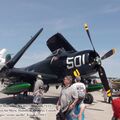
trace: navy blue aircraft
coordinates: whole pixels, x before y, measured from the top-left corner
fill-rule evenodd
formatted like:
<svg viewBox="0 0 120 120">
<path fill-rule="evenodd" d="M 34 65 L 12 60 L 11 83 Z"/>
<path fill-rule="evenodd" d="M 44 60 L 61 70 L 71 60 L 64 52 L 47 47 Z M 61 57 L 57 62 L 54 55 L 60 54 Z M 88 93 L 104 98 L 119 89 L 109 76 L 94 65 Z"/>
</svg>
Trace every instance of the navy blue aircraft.
<svg viewBox="0 0 120 120">
<path fill-rule="evenodd" d="M 115 53 L 114 49 L 112 49 L 106 53 L 106 54 L 101 57 L 99 55 L 96 51 L 93 45 L 88 28 L 88 27 L 86 23 L 85 26 L 84 26 L 89 38 L 93 48 L 93 50 L 88 50 L 80 51 L 80 52 L 75 49 L 60 33 L 57 33 L 47 40 L 47 45 L 50 50 L 53 53 L 44 60 L 24 68 L 16 68 L 14 67 L 15 65 L 22 56 L 27 49 L 35 40 L 39 35 L 42 32 L 43 28 L 39 30 L 23 48 L 10 60 L 6 62 L 6 64 L 1 68 L 0 73 L 0 77 L 2 78 L 2 82 L 6 82 L 7 80 L 8 85 L 2 92 L 6 94 L 16 94 L 27 90 L 31 91 L 35 91 L 44 86 L 44 85 L 48 86 L 51 84 L 57 84 L 62 83 L 63 78 L 67 75 L 73 75 L 73 71 L 77 68 L 80 73 L 81 77 L 89 76 L 94 74 L 98 72 L 102 83 L 104 87 L 107 92 L 108 96 L 111 96 L 111 92 L 110 89 L 105 72 L 104 68 L 101 65 L 101 60 L 103 60 L 109 57 Z"/>
</svg>

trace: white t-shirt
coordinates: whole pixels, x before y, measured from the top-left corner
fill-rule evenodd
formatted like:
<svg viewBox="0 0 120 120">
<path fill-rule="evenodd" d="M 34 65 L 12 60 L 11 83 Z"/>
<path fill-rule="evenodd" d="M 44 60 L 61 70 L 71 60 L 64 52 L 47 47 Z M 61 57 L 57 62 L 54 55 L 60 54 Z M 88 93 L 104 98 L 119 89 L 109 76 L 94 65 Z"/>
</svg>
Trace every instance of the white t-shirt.
<svg viewBox="0 0 120 120">
<path fill-rule="evenodd" d="M 71 84 L 72 90 L 73 88 L 76 92 L 77 90 L 78 96 L 78 98 L 84 98 L 86 93 L 86 88 L 84 84 L 80 82 L 78 82 L 74 83 L 72 86 Z"/>
<path fill-rule="evenodd" d="M 67 87 L 63 87 L 60 94 L 60 102 L 61 110 L 64 110 L 64 108 L 68 107 L 69 104 L 73 102 L 74 99 L 78 99 L 78 95 L 77 91 L 71 88 L 71 86 Z"/>
</svg>

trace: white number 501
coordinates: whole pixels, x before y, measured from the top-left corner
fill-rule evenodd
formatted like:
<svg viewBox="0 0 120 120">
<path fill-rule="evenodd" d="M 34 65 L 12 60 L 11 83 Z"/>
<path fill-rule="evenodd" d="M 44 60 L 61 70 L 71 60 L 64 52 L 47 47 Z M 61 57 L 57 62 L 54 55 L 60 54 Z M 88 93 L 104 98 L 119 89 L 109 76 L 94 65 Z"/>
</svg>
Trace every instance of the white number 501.
<svg viewBox="0 0 120 120">
<path fill-rule="evenodd" d="M 81 55 L 79 55 L 75 57 L 69 57 L 66 59 L 67 69 L 70 69 L 76 67 L 80 67 L 81 65 Z"/>
</svg>

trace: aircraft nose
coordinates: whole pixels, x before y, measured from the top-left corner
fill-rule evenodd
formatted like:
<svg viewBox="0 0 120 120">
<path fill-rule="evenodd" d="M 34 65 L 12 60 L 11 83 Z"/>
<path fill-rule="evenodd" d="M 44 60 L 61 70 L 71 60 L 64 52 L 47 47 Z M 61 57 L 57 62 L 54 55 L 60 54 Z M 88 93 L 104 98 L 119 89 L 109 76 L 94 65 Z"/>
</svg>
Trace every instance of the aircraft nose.
<svg viewBox="0 0 120 120">
<path fill-rule="evenodd" d="M 101 58 L 97 56 L 95 60 L 99 66 L 100 65 L 103 64 L 101 62 Z"/>
<path fill-rule="evenodd" d="M 94 64 L 101 65 L 101 59 L 99 55 L 97 55 L 99 54 L 95 52 L 91 52 L 89 55 L 89 63 Z"/>
</svg>

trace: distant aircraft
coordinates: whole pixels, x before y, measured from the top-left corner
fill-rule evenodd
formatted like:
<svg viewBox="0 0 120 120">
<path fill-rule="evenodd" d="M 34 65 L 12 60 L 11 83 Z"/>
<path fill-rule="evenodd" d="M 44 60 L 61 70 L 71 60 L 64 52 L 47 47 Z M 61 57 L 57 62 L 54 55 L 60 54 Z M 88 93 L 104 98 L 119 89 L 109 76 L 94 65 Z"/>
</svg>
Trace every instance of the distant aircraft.
<svg viewBox="0 0 120 120">
<path fill-rule="evenodd" d="M 28 90 L 31 91 L 35 91 L 39 89 L 39 87 L 44 87 L 45 84 L 48 91 L 49 85 L 53 84 L 57 84 L 57 85 L 62 83 L 63 79 L 66 75 L 73 75 L 73 71 L 77 68 L 79 70 L 81 77 L 89 76 L 97 72 L 98 72 L 101 80 L 104 87 L 107 92 L 108 96 L 111 96 L 111 92 L 104 69 L 101 65 L 101 60 L 103 60 L 109 57 L 115 53 L 114 49 L 112 49 L 106 53 L 106 54 L 101 57 L 99 55 L 96 51 L 93 45 L 88 28 L 88 27 L 85 23 L 85 26 L 84 26 L 89 38 L 93 48 L 93 50 L 89 50 L 79 51 L 79 52 L 59 33 L 56 34 L 47 40 L 47 45 L 50 50 L 53 53 L 44 60 L 24 68 L 16 68 L 14 67 L 16 63 L 17 63 L 24 53 L 28 48 L 35 40 L 39 35 L 42 32 L 43 28 L 39 30 L 17 54 L 4 65 L 0 71 L 0 75 L 3 79 L 4 77 L 4 83 L 6 79 L 9 80 L 9 84 L 6 88 L 2 90 L 3 93 L 8 94 L 17 94 L 24 91 Z"/>
</svg>

